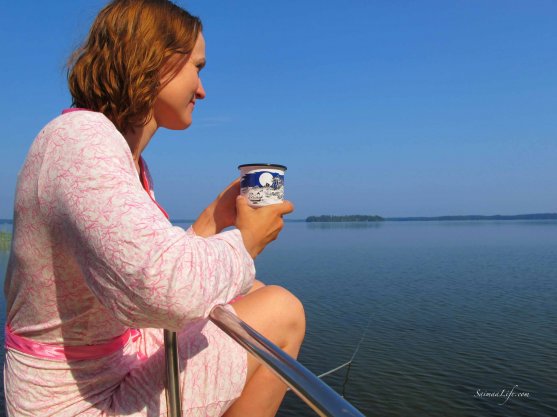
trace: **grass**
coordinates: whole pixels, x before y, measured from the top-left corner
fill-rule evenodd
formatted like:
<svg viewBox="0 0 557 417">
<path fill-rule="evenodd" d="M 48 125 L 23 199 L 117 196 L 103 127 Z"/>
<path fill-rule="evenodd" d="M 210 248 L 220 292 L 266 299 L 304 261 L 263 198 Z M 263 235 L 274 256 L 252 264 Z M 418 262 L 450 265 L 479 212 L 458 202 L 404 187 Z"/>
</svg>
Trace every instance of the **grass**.
<svg viewBox="0 0 557 417">
<path fill-rule="evenodd" d="M 9 250 L 11 245 L 12 233 L 10 232 L 4 231 L 0 231 L 0 251 L 7 251 Z"/>
</svg>

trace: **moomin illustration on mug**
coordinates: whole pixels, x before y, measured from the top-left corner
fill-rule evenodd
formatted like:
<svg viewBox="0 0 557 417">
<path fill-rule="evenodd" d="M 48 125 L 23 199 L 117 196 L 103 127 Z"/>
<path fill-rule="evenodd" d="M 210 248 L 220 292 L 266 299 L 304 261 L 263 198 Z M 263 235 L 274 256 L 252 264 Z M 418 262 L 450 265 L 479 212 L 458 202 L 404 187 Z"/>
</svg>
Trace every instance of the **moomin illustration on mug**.
<svg viewBox="0 0 557 417">
<path fill-rule="evenodd" d="M 284 197 L 284 173 L 288 167 L 283 165 L 262 163 L 254 163 L 241 165 L 237 166 L 241 173 L 241 195 L 245 196 L 248 200 L 249 205 L 253 207 L 259 207 L 283 202 Z"/>
</svg>

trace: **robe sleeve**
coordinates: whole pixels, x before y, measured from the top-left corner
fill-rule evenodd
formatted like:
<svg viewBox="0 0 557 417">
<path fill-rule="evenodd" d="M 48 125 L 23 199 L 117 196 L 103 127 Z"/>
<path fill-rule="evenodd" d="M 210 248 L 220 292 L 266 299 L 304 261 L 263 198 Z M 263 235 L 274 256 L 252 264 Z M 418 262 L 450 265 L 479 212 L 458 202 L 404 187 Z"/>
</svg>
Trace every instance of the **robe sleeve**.
<svg viewBox="0 0 557 417">
<path fill-rule="evenodd" d="M 52 224 L 52 229 L 71 246 L 87 284 L 98 300 L 121 322 L 129 326 L 164 328 L 177 331 L 189 322 L 206 317 L 214 305 L 228 302 L 251 287 L 255 274 L 254 263 L 244 245 L 239 230 L 227 231 L 208 238 L 199 237 L 191 230 L 187 231 L 170 223 L 141 186 L 127 143 L 110 122 L 101 114 L 89 112 L 74 112 L 67 115 L 55 138 L 49 143 L 39 178 L 39 199 L 42 213 Z"/>
</svg>

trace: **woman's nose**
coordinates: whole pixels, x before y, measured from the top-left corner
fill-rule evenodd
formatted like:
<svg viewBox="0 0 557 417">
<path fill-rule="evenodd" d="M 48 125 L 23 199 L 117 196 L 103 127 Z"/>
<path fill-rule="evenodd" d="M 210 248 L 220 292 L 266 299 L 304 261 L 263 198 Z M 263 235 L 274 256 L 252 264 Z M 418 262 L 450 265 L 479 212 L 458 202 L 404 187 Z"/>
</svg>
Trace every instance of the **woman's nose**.
<svg viewBox="0 0 557 417">
<path fill-rule="evenodd" d="M 201 79 L 199 79 L 199 82 L 198 87 L 196 91 L 196 98 L 199 99 L 203 99 L 206 97 L 206 93 L 203 86 Z"/>
</svg>

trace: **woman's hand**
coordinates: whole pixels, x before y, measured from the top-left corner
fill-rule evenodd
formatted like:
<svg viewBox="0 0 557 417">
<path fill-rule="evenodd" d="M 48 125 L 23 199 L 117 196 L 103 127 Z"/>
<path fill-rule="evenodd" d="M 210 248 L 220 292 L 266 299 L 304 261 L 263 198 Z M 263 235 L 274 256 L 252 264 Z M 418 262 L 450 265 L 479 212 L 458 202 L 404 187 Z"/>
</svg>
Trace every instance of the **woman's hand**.
<svg viewBox="0 0 557 417">
<path fill-rule="evenodd" d="M 237 214 L 235 226 L 241 231 L 244 244 L 247 250 L 254 259 L 271 241 L 275 240 L 282 229 L 284 223 L 282 217 L 284 214 L 291 213 L 294 209 L 292 203 L 285 201 L 279 204 L 274 204 L 258 208 L 253 208 L 249 206 L 245 197 L 239 196 L 236 199 L 236 210 Z"/>
<path fill-rule="evenodd" d="M 201 214 L 193 224 L 193 228 L 196 234 L 203 237 L 208 237 L 220 233 L 224 228 L 235 225 L 236 217 L 236 198 L 240 192 L 240 180 L 239 178 L 234 181 L 221 193 L 217 197 Z"/>
</svg>

